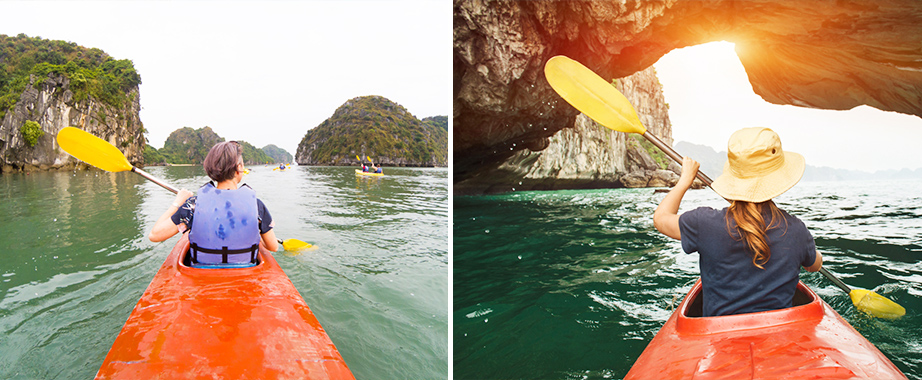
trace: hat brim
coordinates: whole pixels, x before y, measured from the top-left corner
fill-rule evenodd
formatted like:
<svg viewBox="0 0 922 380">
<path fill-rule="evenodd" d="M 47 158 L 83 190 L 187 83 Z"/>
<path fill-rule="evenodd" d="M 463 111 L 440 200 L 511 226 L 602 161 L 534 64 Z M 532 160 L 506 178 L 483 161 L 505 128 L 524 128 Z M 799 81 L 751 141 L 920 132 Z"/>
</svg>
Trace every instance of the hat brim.
<svg viewBox="0 0 922 380">
<path fill-rule="evenodd" d="M 794 186 L 802 177 L 805 170 L 805 161 L 802 155 L 792 152 L 784 152 L 784 164 L 776 170 L 763 176 L 748 178 L 735 177 L 729 169 L 729 162 L 725 163 L 723 173 L 711 183 L 711 188 L 725 199 L 736 200 L 758 203 L 772 199 L 782 194 Z"/>
</svg>

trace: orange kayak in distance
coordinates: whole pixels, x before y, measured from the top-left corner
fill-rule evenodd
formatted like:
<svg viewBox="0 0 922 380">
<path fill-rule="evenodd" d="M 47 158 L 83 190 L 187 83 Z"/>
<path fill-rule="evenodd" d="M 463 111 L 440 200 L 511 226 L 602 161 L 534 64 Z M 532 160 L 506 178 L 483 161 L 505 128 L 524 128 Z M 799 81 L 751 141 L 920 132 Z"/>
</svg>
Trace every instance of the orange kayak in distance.
<svg viewBox="0 0 922 380">
<path fill-rule="evenodd" d="M 355 379 L 345 362 L 317 319 L 268 250 L 259 249 L 260 264 L 251 268 L 203 269 L 189 267 L 182 262 L 189 249 L 188 237 L 183 235 L 173 249 L 138 302 L 112 346 L 95 379 Z"/>
<path fill-rule="evenodd" d="M 382 176 L 385 174 L 381 173 L 365 172 L 364 172 L 358 169 L 355 169 L 355 171 L 357 175 L 376 176 Z"/>
<path fill-rule="evenodd" d="M 890 360 L 802 282 L 798 283 L 793 307 L 779 310 L 717 317 L 701 317 L 701 283 L 700 278 L 673 314 L 648 345 L 627 374 L 625 379 L 817 379 L 903 379 L 907 378 Z"/>
</svg>

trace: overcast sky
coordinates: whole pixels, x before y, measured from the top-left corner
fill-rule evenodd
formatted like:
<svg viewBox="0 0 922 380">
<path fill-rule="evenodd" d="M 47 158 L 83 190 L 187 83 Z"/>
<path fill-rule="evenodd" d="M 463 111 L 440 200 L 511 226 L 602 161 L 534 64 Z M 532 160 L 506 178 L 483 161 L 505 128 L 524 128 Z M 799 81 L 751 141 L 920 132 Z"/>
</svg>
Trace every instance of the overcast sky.
<svg viewBox="0 0 922 380">
<path fill-rule="evenodd" d="M 159 149 L 172 131 L 182 127 L 201 128 L 208 125 L 227 140 L 244 140 L 259 148 L 272 143 L 294 153 L 305 133 L 331 116 L 337 107 L 353 97 L 379 94 L 401 105 L 418 118 L 451 115 L 451 1 L 406 1 L 400 0 L 350 1 L 324 1 L 193 1 L 70 1 L 50 2 L 0 1 L 0 33 L 12 36 L 22 33 L 32 37 L 69 41 L 88 48 L 99 48 L 116 59 L 131 59 L 140 75 L 141 120 L 148 131 L 149 144 Z"/>
<path fill-rule="evenodd" d="M 734 51 L 734 45 L 728 42 L 715 42 L 672 51 L 654 64 L 663 87 L 666 100 L 670 105 L 670 116 L 675 141 L 685 141 L 713 147 L 717 151 L 726 151 L 727 139 L 736 129 L 759 126 L 768 127 L 779 133 L 784 149 L 803 154 L 808 165 L 860 170 L 870 172 L 880 170 L 922 167 L 922 149 L 917 148 L 922 139 L 922 121 L 919 117 L 882 111 L 866 106 L 861 106 L 848 111 L 820 110 L 770 104 L 754 93 L 745 72 Z"/>
</svg>

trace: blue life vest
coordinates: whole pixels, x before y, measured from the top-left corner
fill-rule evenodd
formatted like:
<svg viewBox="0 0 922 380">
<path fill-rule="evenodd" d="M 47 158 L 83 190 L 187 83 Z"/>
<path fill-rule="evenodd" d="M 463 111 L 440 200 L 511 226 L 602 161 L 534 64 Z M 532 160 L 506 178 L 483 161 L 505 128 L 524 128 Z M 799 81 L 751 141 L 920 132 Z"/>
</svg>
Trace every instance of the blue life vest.
<svg viewBox="0 0 922 380">
<path fill-rule="evenodd" d="M 380 167 L 378 167 L 375 172 L 376 173 L 383 173 L 383 169 Z"/>
<path fill-rule="evenodd" d="M 207 183 L 198 192 L 189 237 L 193 264 L 243 264 L 256 263 L 260 237 L 256 193 L 248 186 L 244 185 L 236 190 L 219 190 L 211 183 Z"/>
</svg>

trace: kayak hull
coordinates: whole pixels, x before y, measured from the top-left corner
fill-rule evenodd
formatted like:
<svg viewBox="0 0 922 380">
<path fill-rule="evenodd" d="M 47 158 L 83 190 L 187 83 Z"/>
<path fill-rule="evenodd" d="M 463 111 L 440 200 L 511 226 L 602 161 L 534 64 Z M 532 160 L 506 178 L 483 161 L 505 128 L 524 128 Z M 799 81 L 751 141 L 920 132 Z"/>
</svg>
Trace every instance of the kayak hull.
<svg viewBox="0 0 922 380">
<path fill-rule="evenodd" d="M 694 317 L 701 314 L 701 283 L 700 278 L 680 305 L 642 353 L 624 379 L 709 379 L 716 378 L 845 379 L 857 378 L 876 379 L 906 379 L 905 375 L 882 353 L 803 283 L 799 281 L 794 307 L 779 310 L 717 317 Z"/>
<path fill-rule="evenodd" d="M 355 170 L 355 171 L 357 175 L 374 176 L 382 176 L 385 174 L 381 173 L 363 172 L 363 171 L 356 169 Z"/>
<path fill-rule="evenodd" d="M 187 236 L 183 235 L 163 264 L 133 310 L 96 375 L 96 379 L 195 379 L 199 378 L 246 379 L 355 379 L 338 351 L 308 306 L 269 252 L 260 247 L 260 264 L 250 268 L 220 269 L 201 269 L 188 267 L 181 262 L 190 247 Z"/>
</svg>

